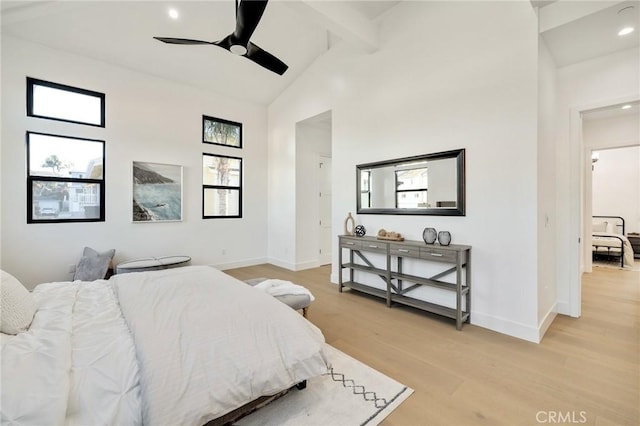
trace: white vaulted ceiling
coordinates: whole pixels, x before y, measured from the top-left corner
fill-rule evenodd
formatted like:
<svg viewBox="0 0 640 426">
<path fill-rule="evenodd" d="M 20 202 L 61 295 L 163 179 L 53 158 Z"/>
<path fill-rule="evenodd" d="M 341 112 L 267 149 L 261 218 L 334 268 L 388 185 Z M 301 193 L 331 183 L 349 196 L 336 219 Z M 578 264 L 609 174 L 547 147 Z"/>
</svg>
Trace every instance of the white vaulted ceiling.
<svg viewBox="0 0 640 426">
<path fill-rule="evenodd" d="M 358 45 L 363 51 L 372 52 L 377 48 L 377 19 L 403 2 L 398 0 L 393 1 L 271 0 L 251 41 L 286 62 L 290 69 L 281 77 L 243 58 L 235 56 L 220 48 L 206 45 L 186 46 L 168 45 L 155 40 L 153 36 L 199 39 L 210 41 L 220 40 L 233 31 L 235 23 L 235 0 L 201 1 L 2 1 L 2 35 L 19 38 L 182 83 L 265 105 L 270 103 L 337 40 Z M 531 3 L 540 7 L 541 33 L 559 66 L 638 45 L 638 30 L 623 42 L 615 38 L 600 42 L 600 38 L 612 31 L 604 28 L 615 24 L 608 8 L 624 2 L 614 1 L 595 2 L 562 0 L 557 2 L 539 1 Z M 565 10 L 568 3 L 592 5 L 579 13 Z M 176 21 L 167 16 L 170 8 L 176 8 L 181 15 Z M 628 2 L 639 6 L 637 1 Z"/>
</svg>

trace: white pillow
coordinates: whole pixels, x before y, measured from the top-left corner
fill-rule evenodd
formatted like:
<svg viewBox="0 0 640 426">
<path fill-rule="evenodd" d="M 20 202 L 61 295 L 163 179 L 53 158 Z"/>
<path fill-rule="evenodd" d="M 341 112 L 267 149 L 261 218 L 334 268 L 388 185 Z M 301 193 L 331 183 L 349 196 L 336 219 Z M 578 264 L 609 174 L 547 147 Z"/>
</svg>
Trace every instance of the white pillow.
<svg viewBox="0 0 640 426">
<path fill-rule="evenodd" d="M 17 334 L 28 329 L 33 319 L 36 309 L 36 304 L 32 294 L 14 277 L 10 274 L 1 270 L 1 277 L 0 304 L 1 320 L 1 332 L 7 334 Z"/>
<path fill-rule="evenodd" d="M 593 223 L 592 227 L 592 231 L 595 232 L 605 232 L 607 228 L 607 222 L 601 222 L 597 223 Z"/>
<path fill-rule="evenodd" d="M 610 222 L 605 222 L 606 224 L 605 232 L 611 234 L 615 233 L 615 228 L 614 223 Z"/>
</svg>

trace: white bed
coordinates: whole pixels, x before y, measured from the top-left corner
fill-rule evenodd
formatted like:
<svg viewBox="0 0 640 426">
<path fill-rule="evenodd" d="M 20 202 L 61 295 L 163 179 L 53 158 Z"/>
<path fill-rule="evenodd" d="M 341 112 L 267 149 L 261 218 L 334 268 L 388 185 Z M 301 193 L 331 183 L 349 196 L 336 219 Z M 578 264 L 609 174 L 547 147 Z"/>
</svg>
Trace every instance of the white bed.
<svg viewBox="0 0 640 426">
<path fill-rule="evenodd" d="M 615 216 L 594 216 L 592 224 L 592 249 L 594 260 L 603 257 L 610 259 L 618 259 L 621 267 L 631 267 L 634 263 L 634 253 L 633 248 L 625 233 L 624 218 Z"/>
<path fill-rule="evenodd" d="M 28 331 L 2 340 L 2 387 L 1 410 L 2 424 L 98 425 L 105 424 L 201 425 L 220 417 L 262 396 L 275 394 L 309 378 L 325 373 L 329 366 L 324 350 L 324 337 L 318 329 L 293 310 L 268 295 L 213 268 L 201 265 L 167 270 L 117 275 L 108 280 L 64 282 L 41 284 L 32 292 L 38 308 Z"/>
</svg>

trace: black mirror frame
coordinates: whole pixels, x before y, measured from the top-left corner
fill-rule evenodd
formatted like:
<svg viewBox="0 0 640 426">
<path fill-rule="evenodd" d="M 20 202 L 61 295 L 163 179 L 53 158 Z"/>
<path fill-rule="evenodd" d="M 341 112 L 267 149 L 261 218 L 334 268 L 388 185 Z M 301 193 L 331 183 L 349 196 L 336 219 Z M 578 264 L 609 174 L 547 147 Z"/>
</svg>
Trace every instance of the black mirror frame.
<svg viewBox="0 0 640 426">
<path fill-rule="evenodd" d="M 423 215 L 446 216 L 466 216 L 465 204 L 466 194 L 465 189 L 466 185 L 465 180 L 465 149 L 458 149 L 449 151 L 409 157 L 357 165 L 356 168 L 356 188 L 357 214 L 378 214 L 401 215 Z M 399 163 L 427 160 L 447 159 L 448 158 L 455 158 L 457 170 L 457 200 L 455 208 L 362 208 L 361 203 L 361 186 L 360 172 L 364 169 L 383 167 Z"/>
</svg>

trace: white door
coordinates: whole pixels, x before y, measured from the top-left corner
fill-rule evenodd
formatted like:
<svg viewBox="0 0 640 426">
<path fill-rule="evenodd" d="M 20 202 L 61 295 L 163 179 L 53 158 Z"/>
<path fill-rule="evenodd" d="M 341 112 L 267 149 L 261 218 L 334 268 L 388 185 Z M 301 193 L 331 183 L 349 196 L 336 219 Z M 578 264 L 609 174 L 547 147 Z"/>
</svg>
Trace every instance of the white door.
<svg viewBox="0 0 640 426">
<path fill-rule="evenodd" d="M 332 235 L 332 226 L 331 213 L 332 209 L 331 178 L 331 157 L 319 156 L 318 169 L 319 223 L 319 263 L 322 265 L 331 263 Z"/>
</svg>

